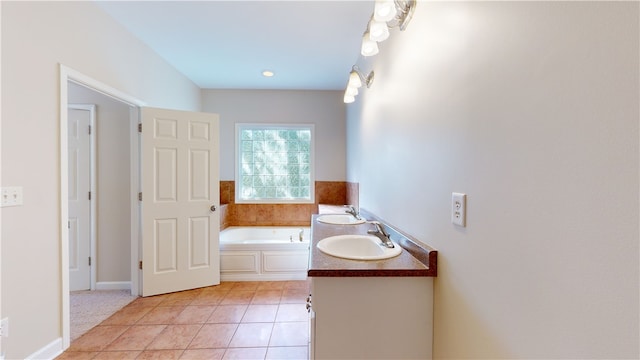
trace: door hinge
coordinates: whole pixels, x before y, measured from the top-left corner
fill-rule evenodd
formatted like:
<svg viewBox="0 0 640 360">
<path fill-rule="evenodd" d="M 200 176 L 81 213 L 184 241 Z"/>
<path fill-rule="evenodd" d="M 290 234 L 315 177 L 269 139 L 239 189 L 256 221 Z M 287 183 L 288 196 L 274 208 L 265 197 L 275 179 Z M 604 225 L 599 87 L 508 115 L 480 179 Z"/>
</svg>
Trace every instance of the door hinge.
<svg viewBox="0 0 640 360">
<path fill-rule="evenodd" d="M 142 201 L 142 192 L 139 192 L 138 196 L 138 200 L 141 201 Z"/>
<path fill-rule="evenodd" d="M 143 262 L 141 259 L 139 262 L 139 269 L 142 270 L 143 268 Z"/>
<path fill-rule="evenodd" d="M 68 221 L 68 229 L 70 229 L 70 221 Z"/>
<path fill-rule="evenodd" d="M 91 266 L 91 257 L 88 257 L 88 265 Z"/>
<path fill-rule="evenodd" d="M 92 128 L 90 124 L 88 127 L 88 133 L 90 136 L 92 132 Z"/>
<path fill-rule="evenodd" d="M 88 200 L 91 200 L 92 197 L 91 192 L 90 190 L 88 193 Z"/>
<path fill-rule="evenodd" d="M 138 132 L 141 133 L 142 133 L 142 123 L 139 123 L 138 126 Z"/>
</svg>

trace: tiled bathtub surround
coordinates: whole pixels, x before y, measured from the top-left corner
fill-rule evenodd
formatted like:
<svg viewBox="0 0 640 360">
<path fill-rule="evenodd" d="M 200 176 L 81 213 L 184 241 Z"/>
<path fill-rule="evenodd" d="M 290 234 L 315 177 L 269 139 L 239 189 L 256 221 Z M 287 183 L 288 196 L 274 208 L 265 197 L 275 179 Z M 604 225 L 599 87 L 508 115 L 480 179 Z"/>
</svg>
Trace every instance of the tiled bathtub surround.
<svg viewBox="0 0 640 360">
<path fill-rule="evenodd" d="M 316 200 L 315 204 L 235 204 L 235 181 L 220 181 L 221 229 L 231 226 L 309 226 L 312 214 L 318 213 L 318 204 L 330 204 L 334 205 L 357 204 L 352 200 L 357 200 L 357 184 L 338 181 L 315 181 L 315 194 Z"/>
</svg>

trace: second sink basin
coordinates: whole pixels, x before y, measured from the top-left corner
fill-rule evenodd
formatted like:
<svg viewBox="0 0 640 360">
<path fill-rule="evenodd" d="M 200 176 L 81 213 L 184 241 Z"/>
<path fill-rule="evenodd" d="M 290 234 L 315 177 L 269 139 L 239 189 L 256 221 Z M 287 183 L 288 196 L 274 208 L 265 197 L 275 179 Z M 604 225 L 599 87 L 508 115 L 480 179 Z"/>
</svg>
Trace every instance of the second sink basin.
<svg viewBox="0 0 640 360">
<path fill-rule="evenodd" d="M 323 223 L 341 225 L 352 225 L 365 223 L 367 221 L 363 218 L 357 220 L 353 215 L 349 214 L 325 214 L 327 215 L 322 215 L 317 218 L 318 221 Z"/>
<path fill-rule="evenodd" d="M 397 256 L 402 252 L 402 248 L 394 242 L 394 248 L 390 248 L 384 247 L 376 236 L 366 235 L 339 235 L 325 238 L 318 242 L 317 247 L 322 252 L 332 256 L 348 259 L 357 260 L 378 260 L 391 258 Z"/>
</svg>

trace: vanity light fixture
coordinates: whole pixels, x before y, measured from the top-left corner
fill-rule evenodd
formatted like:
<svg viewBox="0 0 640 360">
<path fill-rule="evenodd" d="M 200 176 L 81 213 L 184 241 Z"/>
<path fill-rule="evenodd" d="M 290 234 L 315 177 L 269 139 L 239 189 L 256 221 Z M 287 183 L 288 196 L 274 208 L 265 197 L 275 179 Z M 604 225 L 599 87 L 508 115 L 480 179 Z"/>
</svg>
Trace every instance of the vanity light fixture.
<svg viewBox="0 0 640 360">
<path fill-rule="evenodd" d="M 373 13 L 363 37 L 361 49 L 361 54 L 366 57 L 375 55 L 379 52 L 377 43 L 386 40 L 389 36 L 389 28 L 398 26 L 401 31 L 405 30 L 414 13 L 416 4 L 416 0 L 376 0 Z"/>
<path fill-rule="evenodd" d="M 344 103 L 351 103 L 355 101 L 355 96 L 359 94 L 359 90 L 357 90 L 365 84 L 368 89 L 371 85 L 374 78 L 374 72 L 372 71 L 365 75 L 361 72 L 358 66 L 354 65 L 350 73 L 349 78 L 345 92 L 344 99 Z"/>
<path fill-rule="evenodd" d="M 378 54 L 379 50 L 377 43 L 385 40 L 390 36 L 389 27 L 398 27 L 402 32 L 406 29 L 414 13 L 417 0 L 375 0 L 374 11 L 368 23 L 362 39 L 361 51 L 361 55 L 366 57 Z M 358 94 L 358 90 L 364 82 L 369 89 L 373 80 L 374 73 L 372 70 L 366 77 L 362 74 L 356 65 L 354 65 L 350 74 L 344 97 L 344 103 L 352 103 Z"/>
</svg>

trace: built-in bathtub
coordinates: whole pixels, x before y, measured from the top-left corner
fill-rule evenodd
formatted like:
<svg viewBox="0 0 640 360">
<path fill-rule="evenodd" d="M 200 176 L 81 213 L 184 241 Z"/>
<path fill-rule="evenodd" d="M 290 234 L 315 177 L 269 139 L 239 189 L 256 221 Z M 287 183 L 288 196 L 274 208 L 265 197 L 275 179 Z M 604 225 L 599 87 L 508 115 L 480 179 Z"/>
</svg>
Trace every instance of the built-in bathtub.
<svg viewBox="0 0 640 360">
<path fill-rule="evenodd" d="M 310 232 L 310 227 L 296 227 L 246 226 L 244 227 L 228 227 L 220 232 L 220 258 L 221 280 L 226 281 L 267 281 L 290 280 L 305 280 L 307 275 Z"/>
</svg>

